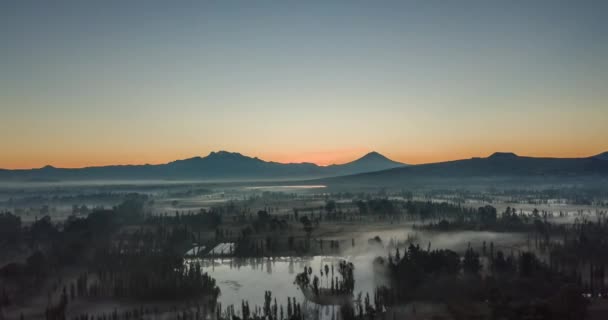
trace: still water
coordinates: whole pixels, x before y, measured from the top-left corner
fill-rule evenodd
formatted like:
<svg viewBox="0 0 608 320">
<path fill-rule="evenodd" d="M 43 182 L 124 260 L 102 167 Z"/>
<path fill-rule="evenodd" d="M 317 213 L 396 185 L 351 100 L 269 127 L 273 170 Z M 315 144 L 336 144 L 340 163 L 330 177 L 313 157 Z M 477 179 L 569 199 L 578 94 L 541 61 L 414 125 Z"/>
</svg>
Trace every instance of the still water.
<svg viewBox="0 0 608 320">
<path fill-rule="evenodd" d="M 264 302 L 264 291 L 271 291 L 273 298 L 277 298 L 277 304 L 287 305 L 287 297 L 294 298 L 308 310 L 312 309 L 324 313 L 332 312 L 331 307 L 318 306 L 311 302 L 307 302 L 304 296 L 294 281 L 297 274 L 303 271 L 305 267 L 312 267 L 314 275 L 319 276 L 321 287 L 331 287 L 331 272 L 329 277 L 320 277 L 320 271 L 327 264 L 331 270 L 333 264 L 335 268 L 334 277 L 338 275 L 337 266 L 342 258 L 329 256 L 316 256 L 312 257 L 284 257 L 249 259 L 226 258 L 222 259 L 205 259 L 201 260 L 205 271 L 216 280 L 221 292 L 218 302 L 222 304 L 222 309 L 232 304 L 239 313 L 242 300 L 247 300 L 251 308 L 256 305 L 263 306 Z M 363 298 L 368 292 L 372 301 L 376 283 L 385 283 L 379 277 L 374 275 L 372 262 L 376 255 L 360 255 L 351 257 L 344 257 L 343 259 L 353 263 L 355 267 L 354 272 L 355 284 L 354 297 L 361 291 Z"/>
</svg>

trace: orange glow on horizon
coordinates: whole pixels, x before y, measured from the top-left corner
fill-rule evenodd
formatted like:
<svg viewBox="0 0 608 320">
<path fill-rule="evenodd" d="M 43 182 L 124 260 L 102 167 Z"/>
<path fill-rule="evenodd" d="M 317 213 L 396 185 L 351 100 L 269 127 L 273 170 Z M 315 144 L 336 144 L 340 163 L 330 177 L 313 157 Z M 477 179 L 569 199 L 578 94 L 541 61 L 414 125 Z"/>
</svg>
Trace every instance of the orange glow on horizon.
<svg viewBox="0 0 608 320">
<path fill-rule="evenodd" d="M 284 163 L 313 163 L 321 166 L 325 166 L 335 164 L 341 164 L 350 162 L 360 158 L 373 150 L 369 150 L 362 148 L 354 148 L 350 149 L 345 149 L 330 151 L 297 152 L 291 153 L 269 153 L 267 158 L 260 156 L 263 160 Z"/>
<path fill-rule="evenodd" d="M 76 168 L 115 165 L 125 165 L 164 164 L 169 162 L 198 156 L 205 157 L 209 153 L 195 154 L 184 152 L 142 153 L 127 154 L 76 154 L 54 155 L 32 154 L 27 157 L 21 157 L 13 156 L 0 163 L 0 169 L 27 169 L 38 168 L 48 165 L 60 168 Z M 557 152 L 553 150 L 543 150 L 529 151 L 525 150 L 515 151 L 511 149 L 501 148 L 494 150 L 487 150 L 481 148 L 468 150 L 446 150 L 442 152 L 436 152 L 425 150 L 419 150 L 408 152 L 393 152 L 377 151 L 392 160 L 409 164 L 421 164 L 466 159 L 474 157 L 486 157 L 495 152 L 514 152 L 520 156 L 573 158 L 582 157 L 589 157 L 606 151 L 608 148 L 598 150 L 590 152 L 582 148 Z M 372 150 L 360 148 L 333 151 L 278 153 L 273 152 L 253 154 L 245 152 L 241 152 L 244 156 L 257 157 L 262 160 L 283 163 L 312 163 L 322 166 L 347 163 L 360 158 Z M 240 151 L 227 150 L 231 152 L 238 152 Z"/>
</svg>

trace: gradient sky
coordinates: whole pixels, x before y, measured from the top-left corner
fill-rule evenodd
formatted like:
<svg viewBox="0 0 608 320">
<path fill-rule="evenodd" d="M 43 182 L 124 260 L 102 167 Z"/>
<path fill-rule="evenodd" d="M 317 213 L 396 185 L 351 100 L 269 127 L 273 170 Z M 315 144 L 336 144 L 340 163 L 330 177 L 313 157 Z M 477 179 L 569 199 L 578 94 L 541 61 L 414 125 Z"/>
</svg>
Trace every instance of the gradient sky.
<svg viewBox="0 0 608 320">
<path fill-rule="evenodd" d="M 47 165 L 70 167 L 112 164 L 161 163 L 208 153 L 213 150 L 228 150 L 279 162 L 313 162 L 324 164 L 345 162 L 373 150 L 405 163 L 420 163 L 487 155 L 495 151 L 511 151 L 524 155 L 577 157 L 608 151 L 608 1 L 257 1 L 4 1 L 0 2 L 0 168 L 27 168 Z"/>
</svg>

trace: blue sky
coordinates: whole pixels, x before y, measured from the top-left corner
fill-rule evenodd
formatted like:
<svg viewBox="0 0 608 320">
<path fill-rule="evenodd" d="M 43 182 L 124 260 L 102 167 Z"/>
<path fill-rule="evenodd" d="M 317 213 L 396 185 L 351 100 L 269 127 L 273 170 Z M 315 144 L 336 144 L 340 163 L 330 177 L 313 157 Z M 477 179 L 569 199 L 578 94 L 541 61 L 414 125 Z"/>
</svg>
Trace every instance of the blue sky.
<svg viewBox="0 0 608 320">
<path fill-rule="evenodd" d="M 582 156 L 608 150 L 605 127 L 608 122 L 608 5 L 603 1 L 175 1 L 5 1 L 0 4 L 0 106 L 0 147 L 7 152 L 0 160 L 0 167 L 34 167 L 46 164 L 69 167 L 115 163 L 158 163 L 225 149 L 278 161 L 344 162 L 367 151 L 376 150 L 402 162 L 420 163 L 483 155 L 499 150 L 543 156 Z"/>
</svg>

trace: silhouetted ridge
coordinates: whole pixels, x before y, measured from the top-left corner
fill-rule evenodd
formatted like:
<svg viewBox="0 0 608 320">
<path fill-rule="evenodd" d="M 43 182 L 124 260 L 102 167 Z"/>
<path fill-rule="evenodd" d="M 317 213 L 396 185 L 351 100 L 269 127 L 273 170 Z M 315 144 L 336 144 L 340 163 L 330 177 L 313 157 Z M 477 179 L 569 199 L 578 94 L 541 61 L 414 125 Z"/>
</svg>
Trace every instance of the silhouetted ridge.
<svg viewBox="0 0 608 320">
<path fill-rule="evenodd" d="M 389 160 L 385 156 L 377 152 L 373 151 L 368 153 L 359 159 L 380 159 Z"/>
<path fill-rule="evenodd" d="M 226 179 L 234 180 L 245 179 L 294 179 L 317 178 L 361 173 L 377 171 L 403 166 L 402 164 L 391 160 L 376 152 L 370 152 L 361 158 L 349 163 L 324 167 L 311 163 L 281 163 L 262 160 L 256 157 L 249 157 L 237 152 L 222 151 L 211 152 L 205 157 L 198 156 L 157 165 L 128 165 L 76 168 L 54 168 L 49 166 L 38 169 L 26 170 L 0 170 L 0 180 L 93 180 L 164 179 L 202 180 L 207 179 L 221 180 Z"/>
<path fill-rule="evenodd" d="M 356 184 L 380 186 L 427 186 L 431 184 L 438 185 L 462 185 L 469 184 L 481 186 L 503 186 L 509 184 L 510 187 L 523 187 L 532 181 L 543 185 L 567 183 L 571 185 L 583 183 L 594 183 L 599 184 L 608 182 L 608 161 L 593 157 L 585 158 L 551 158 L 521 157 L 509 152 L 497 152 L 486 158 L 476 158 L 435 163 L 408 166 L 373 172 L 322 180 L 318 183 L 331 185 L 332 183 L 345 184 Z"/>
<path fill-rule="evenodd" d="M 603 160 L 608 160 L 608 152 L 603 152 L 605 153 L 601 153 L 592 157 L 593 158 Z"/>
<path fill-rule="evenodd" d="M 236 152 L 230 152 L 221 150 L 216 152 L 212 152 L 205 158 L 212 158 L 225 159 L 229 158 L 236 159 L 252 159 L 252 158 L 245 156 L 240 153 Z"/>
<path fill-rule="evenodd" d="M 343 175 L 378 171 L 407 166 L 405 164 L 391 160 L 378 152 L 372 151 L 358 159 L 348 163 L 337 165 L 331 165 L 327 167 L 335 172 L 335 175 Z"/>
<path fill-rule="evenodd" d="M 487 158 L 489 159 L 512 159 L 519 158 L 517 157 L 519 156 L 512 152 L 496 152 L 494 153 Z"/>
</svg>

